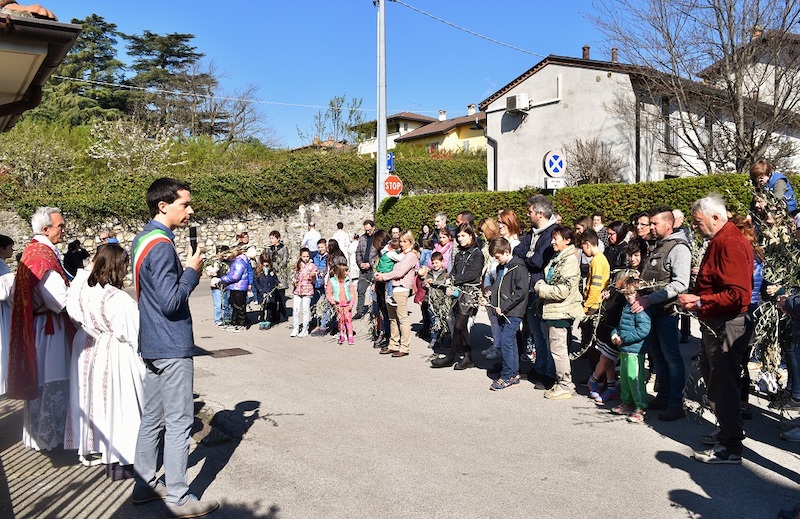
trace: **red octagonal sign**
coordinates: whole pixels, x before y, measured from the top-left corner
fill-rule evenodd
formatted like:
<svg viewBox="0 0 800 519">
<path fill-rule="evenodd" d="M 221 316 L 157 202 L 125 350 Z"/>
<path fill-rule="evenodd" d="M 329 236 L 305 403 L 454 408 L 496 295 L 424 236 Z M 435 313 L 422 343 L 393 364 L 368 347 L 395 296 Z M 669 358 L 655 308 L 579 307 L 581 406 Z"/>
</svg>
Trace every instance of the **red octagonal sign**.
<svg viewBox="0 0 800 519">
<path fill-rule="evenodd" d="M 403 185 L 401 180 L 398 176 L 394 175 L 389 175 L 384 182 L 384 189 L 386 193 L 390 196 L 399 196 L 403 189 Z"/>
</svg>

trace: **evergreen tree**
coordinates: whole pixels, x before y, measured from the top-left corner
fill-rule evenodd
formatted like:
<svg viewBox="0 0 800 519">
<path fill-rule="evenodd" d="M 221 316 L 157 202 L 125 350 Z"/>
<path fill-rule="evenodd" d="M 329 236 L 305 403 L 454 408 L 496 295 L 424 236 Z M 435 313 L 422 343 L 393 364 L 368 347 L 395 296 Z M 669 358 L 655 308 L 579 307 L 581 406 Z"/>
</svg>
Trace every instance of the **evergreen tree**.
<svg viewBox="0 0 800 519">
<path fill-rule="evenodd" d="M 127 41 L 128 54 L 133 58 L 132 69 L 136 74 L 131 80 L 132 85 L 149 90 L 131 93 L 134 115 L 160 127 L 171 125 L 191 134 L 192 118 L 192 102 L 187 96 L 174 93 L 183 90 L 187 84 L 191 83 L 190 70 L 205 55 L 196 51 L 196 47 L 189 45 L 195 35 L 176 33 L 160 35 L 146 29 L 141 35 L 122 35 Z"/>
<path fill-rule="evenodd" d="M 54 78 L 45 85 L 42 102 L 38 108 L 28 113 L 28 118 L 64 122 L 71 125 L 82 125 L 93 119 L 112 119 L 122 116 L 127 108 L 127 91 L 110 86 L 120 81 L 124 70 L 124 64 L 117 59 L 117 26 L 95 13 L 82 20 L 72 18 L 71 23 L 82 25 L 82 30 L 71 50 L 57 69 L 54 75 L 73 79 Z"/>
</svg>

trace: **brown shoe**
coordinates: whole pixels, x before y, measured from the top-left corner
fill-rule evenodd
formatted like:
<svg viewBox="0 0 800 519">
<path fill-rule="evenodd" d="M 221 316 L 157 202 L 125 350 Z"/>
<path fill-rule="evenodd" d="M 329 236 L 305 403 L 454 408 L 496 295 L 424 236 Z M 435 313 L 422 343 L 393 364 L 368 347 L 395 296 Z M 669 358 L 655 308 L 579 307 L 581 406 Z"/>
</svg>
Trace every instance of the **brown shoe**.
<svg viewBox="0 0 800 519">
<path fill-rule="evenodd" d="M 392 357 L 403 357 L 408 355 L 409 354 L 408 352 L 396 351 L 394 352 L 392 352 Z"/>
<path fill-rule="evenodd" d="M 395 353 L 395 351 L 388 348 L 389 347 L 384 347 L 378 352 L 383 355 L 387 354 L 391 354 Z"/>
</svg>

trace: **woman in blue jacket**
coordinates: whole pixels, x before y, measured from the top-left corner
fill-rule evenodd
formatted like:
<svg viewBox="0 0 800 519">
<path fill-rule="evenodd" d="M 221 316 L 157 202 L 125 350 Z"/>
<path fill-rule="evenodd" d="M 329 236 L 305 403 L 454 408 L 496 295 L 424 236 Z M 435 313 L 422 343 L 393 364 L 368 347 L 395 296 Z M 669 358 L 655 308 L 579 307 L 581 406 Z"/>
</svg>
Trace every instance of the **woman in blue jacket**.
<svg viewBox="0 0 800 519">
<path fill-rule="evenodd" d="M 247 297 L 247 293 L 249 286 L 249 261 L 244 250 L 239 249 L 238 254 L 232 263 L 227 274 L 220 278 L 221 282 L 225 285 L 225 290 L 229 292 L 229 298 L 232 309 L 232 331 L 237 332 L 247 328 L 247 317 L 246 313 Z"/>
</svg>

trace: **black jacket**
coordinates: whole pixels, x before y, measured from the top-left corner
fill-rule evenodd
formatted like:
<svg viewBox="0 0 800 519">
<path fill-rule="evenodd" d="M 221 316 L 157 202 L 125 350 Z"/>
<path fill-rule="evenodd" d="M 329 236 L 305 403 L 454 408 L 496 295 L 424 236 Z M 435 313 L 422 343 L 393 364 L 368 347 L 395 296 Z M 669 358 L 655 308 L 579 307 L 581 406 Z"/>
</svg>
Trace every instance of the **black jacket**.
<svg viewBox="0 0 800 519">
<path fill-rule="evenodd" d="M 496 278 L 491 290 L 490 302 L 493 307 L 499 307 L 504 315 L 523 318 L 526 314 L 529 291 L 529 274 L 522 260 L 517 257 L 513 257 L 507 264 L 498 266 Z"/>
<path fill-rule="evenodd" d="M 450 276 L 454 285 L 471 284 L 479 284 L 481 280 L 484 260 L 481 250 L 478 247 L 474 246 L 467 249 L 459 247 L 457 252 L 453 255 L 453 265 L 450 271 Z"/>
</svg>

